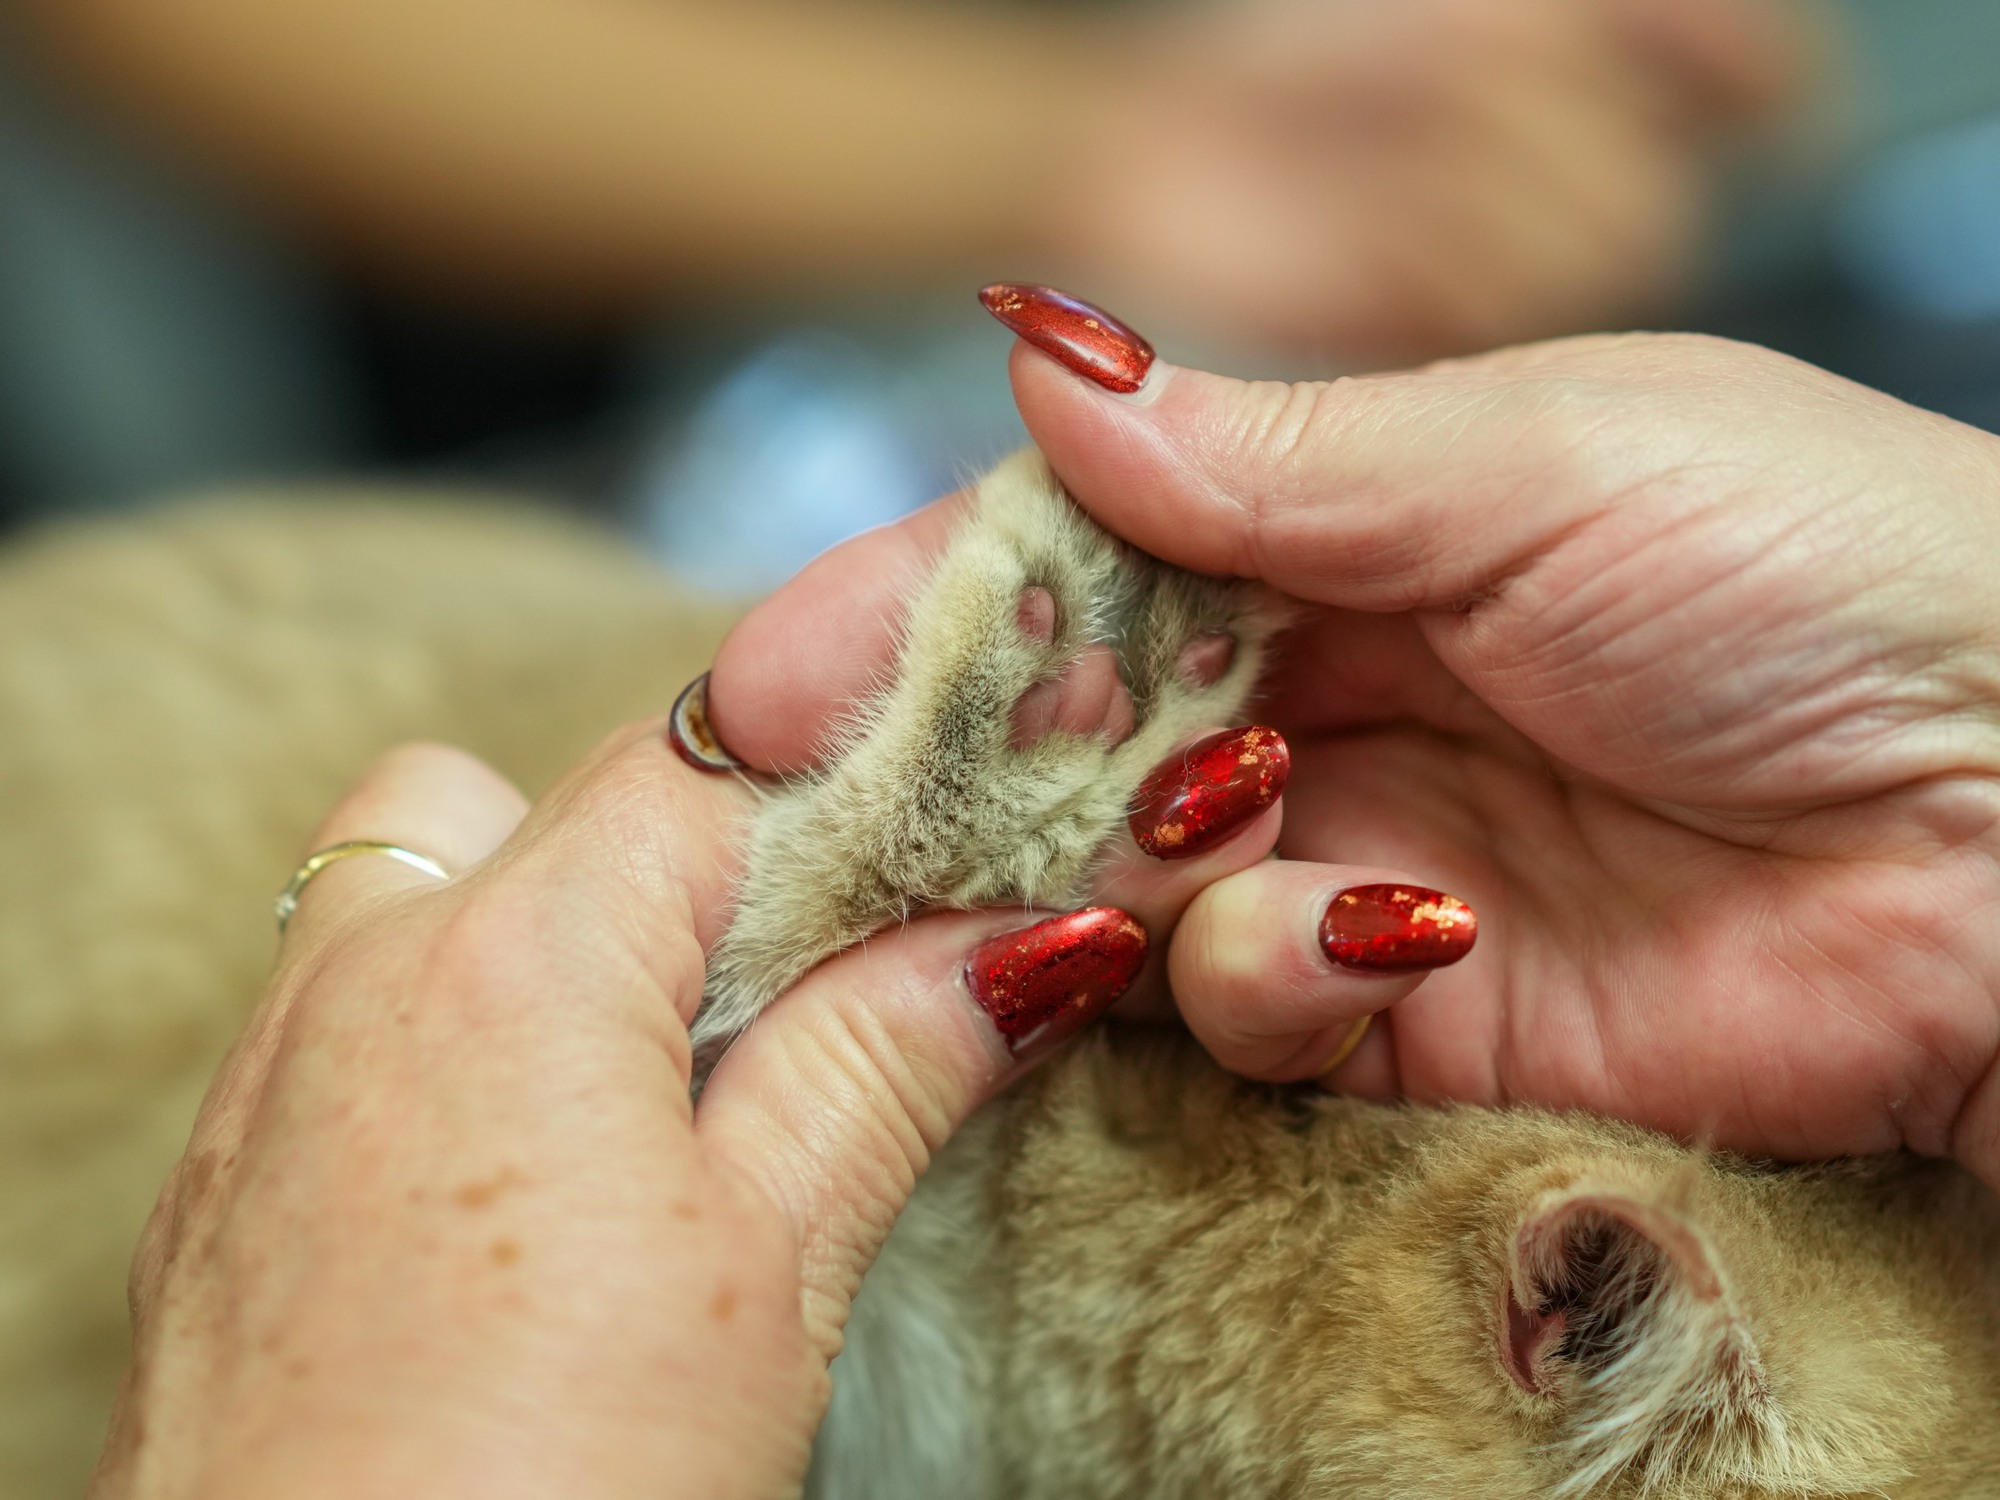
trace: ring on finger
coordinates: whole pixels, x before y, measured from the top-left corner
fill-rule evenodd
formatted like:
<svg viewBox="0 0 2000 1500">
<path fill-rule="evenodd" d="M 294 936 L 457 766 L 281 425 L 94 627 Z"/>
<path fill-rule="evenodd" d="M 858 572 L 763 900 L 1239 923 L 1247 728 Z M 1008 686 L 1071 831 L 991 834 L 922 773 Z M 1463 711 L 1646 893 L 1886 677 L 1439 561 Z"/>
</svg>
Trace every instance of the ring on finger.
<svg viewBox="0 0 2000 1500">
<path fill-rule="evenodd" d="M 722 744 L 708 717 L 707 698 L 710 674 L 705 671 L 685 687 L 675 701 L 669 717 L 668 737 L 672 746 L 685 762 L 699 770 L 717 773 L 741 772 L 748 769 L 747 764 L 736 757 Z"/>
<path fill-rule="evenodd" d="M 340 860 L 361 855 L 381 855 L 389 857 L 440 881 L 449 879 L 450 875 L 438 862 L 425 855 L 395 844 L 374 840 L 348 840 L 314 853 L 302 862 L 275 900 L 274 911 L 280 936 L 284 933 L 305 889 L 321 871 Z"/>
<path fill-rule="evenodd" d="M 1341 1066 L 1351 1058 L 1367 1034 L 1374 1018 L 1373 1014 L 1363 1016 L 1354 1022 L 1330 1058 L 1314 1076 L 1323 1083 Z"/>
</svg>

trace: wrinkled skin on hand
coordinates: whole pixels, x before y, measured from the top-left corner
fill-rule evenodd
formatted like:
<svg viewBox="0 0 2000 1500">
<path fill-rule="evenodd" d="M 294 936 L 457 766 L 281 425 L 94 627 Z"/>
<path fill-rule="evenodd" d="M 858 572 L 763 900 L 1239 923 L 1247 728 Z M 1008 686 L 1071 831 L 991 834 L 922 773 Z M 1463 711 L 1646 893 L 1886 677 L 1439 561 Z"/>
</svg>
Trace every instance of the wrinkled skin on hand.
<svg viewBox="0 0 2000 1500">
<path fill-rule="evenodd" d="M 1354 1016 L 1319 986 L 1308 918 L 1349 866 L 1405 870 L 1472 903 L 1482 921 L 1478 949 L 1388 1010 L 1334 1080 L 1351 1093 L 1583 1107 L 1758 1153 L 1813 1157 L 1907 1146 L 1957 1156 L 2000 1185 L 2000 588 L 2000 441 L 1767 352 L 1698 338 L 1629 336 L 1539 346 L 1398 375 L 1313 385 L 1244 384 L 1161 365 L 1137 398 L 1110 396 L 1023 347 L 1015 352 L 1015 391 L 1031 431 L 1077 499 L 1116 534 L 1184 567 L 1262 578 L 1308 605 L 1264 708 L 1294 751 L 1281 854 L 1211 885 L 1182 918 L 1169 960 L 1182 1015 L 1222 1062 L 1260 1077 L 1311 1077 Z M 716 719 L 740 754 L 771 764 L 807 755 L 817 707 L 836 711 L 885 647 L 895 576 L 939 529 L 934 514 L 834 552 L 740 627 L 715 673 Z M 825 622 L 821 646 L 780 662 L 763 645 L 802 610 Z"/>
</svg>

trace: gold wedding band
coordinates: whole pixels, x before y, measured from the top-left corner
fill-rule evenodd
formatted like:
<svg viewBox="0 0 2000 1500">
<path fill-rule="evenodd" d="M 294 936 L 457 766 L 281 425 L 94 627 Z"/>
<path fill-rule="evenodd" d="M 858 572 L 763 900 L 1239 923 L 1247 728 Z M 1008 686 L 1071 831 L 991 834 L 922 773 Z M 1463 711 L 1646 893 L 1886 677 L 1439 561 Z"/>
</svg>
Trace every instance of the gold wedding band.
<svg viewBox="0 0 2000 1500">
<path fill-rule="evenodd" d="M 361 855 L 385 855 L 438 880 L 449 880 L 449 872 L 429 857 L 395 844 L 371 840 L 350 840 L 331 846 L 312 855 L 299 866 L 275 901 L 274 910 L 280 936 L 297 909 L 301 895 L 309 883 L 324 869 L 340 860 Z"/>
<path fill-rule="evenodd" d="M 1370 1014 L 1362 1017 L 1353 1024 L 1331 1057 L 1317 1073 L 1316 1078 L 1323 1082 L 1353 1055 L 1367 1034 L 1374 1017 Z"/>
</svg>

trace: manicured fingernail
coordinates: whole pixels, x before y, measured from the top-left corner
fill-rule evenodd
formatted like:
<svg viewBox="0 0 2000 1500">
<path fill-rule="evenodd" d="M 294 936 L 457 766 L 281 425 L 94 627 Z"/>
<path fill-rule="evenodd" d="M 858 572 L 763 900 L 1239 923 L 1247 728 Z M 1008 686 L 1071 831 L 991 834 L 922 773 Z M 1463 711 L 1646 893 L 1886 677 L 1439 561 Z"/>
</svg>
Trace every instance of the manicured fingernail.
<svg viewBox="0 0 2000 1500">
<path fill-rule="evenodd" d="M 1254 726 L 1218 732 L 1194 743 L 1156 768 L 1138 787 L 1128 811 L 1128 826 L 1141 851 L 1161 860 L 1179 860 L 1197 855 L 1225 841 L 1281 795 L 1289 775 L 1290 757 L 1285 741 L 1274 729 Z"/>
<path fill-rule="evenodd" d="M 1043 285 L 1001 283 L 983 287 L 978 296 L 988 311 L 1021 338 L 1058 360 L 1071 370 L 1116 393 L 1137 392 L 1155 358 L 1155 351 L 1145 339 L 1114 317 L 1084 301 Z"/>
<path fill-rule="evenodd" d="M 704 672 L 685 687 L 674 703 L 669 722 L 668 737 L 672 746 L 686 763 L 698 769 L 711 772 L 732 772 L 746 770 L 747 766 L 723 747 L 710 722 L 707 710 L 708 673 Z"/>
<path fill-rule="evenodd" d="M 1328 958 L 1341 967 L 1373 973 L 1395 973 L 1434 969 L 1455 963 L 1470 953 L 1477 936 L 1477 917 L 1465 903 L 1447 894 L 1417 886 L 1381 884 L 1352 887 L 1335 895 L 1323 915 L 1319 931 L 1320 943 Z"/>
<path fill-rule="evenodd" d="M 1107 1008 L 1131 985 L 1144 964 L 1149 940 L 1143 927 L 1123 910 L 1101 906 L 1051 918 L 1026 929 L 991 938 L 969 953 L 964 970 L 967 987 L 1016 1056 L 1038 1053 L 1066 1039 Z"/>
</svg>

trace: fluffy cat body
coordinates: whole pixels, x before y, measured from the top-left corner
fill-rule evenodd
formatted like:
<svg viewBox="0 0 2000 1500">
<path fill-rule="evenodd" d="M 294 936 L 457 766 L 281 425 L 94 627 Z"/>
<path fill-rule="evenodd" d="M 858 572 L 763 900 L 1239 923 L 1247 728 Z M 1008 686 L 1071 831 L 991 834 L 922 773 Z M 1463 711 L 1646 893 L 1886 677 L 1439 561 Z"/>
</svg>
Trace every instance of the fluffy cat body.
<svg viewBox="0 0 2000 1500">
<path fill-rule="evenodd" d="M 820 1500 L 1264 1496 L 1501 1500 L 1568 1493 L 1698 1500 L 1875 1495 L 1914 1500 L 2000 1495 L 2000 1209 L 1956 1168 L 1902 1158 L 1771 1170 L 1586 1117 L 1369 1105 L 1228 1079 L 1182 1037 L 1133 1033 L 1086 1038 L 982 1113 L 936 1162 L 857 1302 L 810 1485 Z M 0 1493 L 35 1500 L 80 1488 L 123 1357 L 122 1265 L 218 1057 L 253 1000 L 271 947 L 267 902 L 320 812 L 375 751 L 423 735 L 463 743 L 533 789 L 619 720 L 658 710 L 705 661 L 724 623 L 577 530 L 519 514 L 424 503 L 361 507 L 293 501 L 194 508 L 31 539 L 0 561 L 0 1171 Z M 1253 590 L 1190 579 L 1118 549 L 1085 524 L 1031 459 L 1000 470 L 909 617 L 899 674 L 842 735 L 827 772 L 766 790 L 736 925 L 713 973 L 703 1035 L 723 1040 L 818 957 L 919 905 L 1075 898 L 1136 780 L 1190 729 L 1233 721 L 1276 613 Z M 1118 651 L 1138 721 L 1121 747 L 1053 735 L 1020 751 L 1007 743 L 1010 704 L 1090 640 Z M 1205 687 L 1177 675 L 1180 647 L 1217 630 L 1239 639 L 1230 671 Z M 1015 609 L 1022 587 L 1048 588 L 1058 607 L 1050 640 L 1022 635 Z M 803 947 L 760 936 L 789 902 L 818 913 Z M 835 837 L 833 815 L 865 819 L 866 840 Z"/>
</svg>

